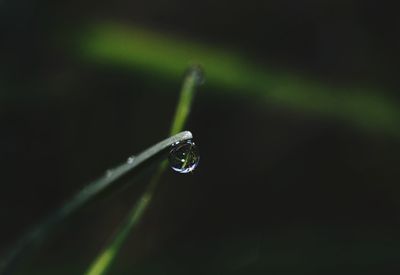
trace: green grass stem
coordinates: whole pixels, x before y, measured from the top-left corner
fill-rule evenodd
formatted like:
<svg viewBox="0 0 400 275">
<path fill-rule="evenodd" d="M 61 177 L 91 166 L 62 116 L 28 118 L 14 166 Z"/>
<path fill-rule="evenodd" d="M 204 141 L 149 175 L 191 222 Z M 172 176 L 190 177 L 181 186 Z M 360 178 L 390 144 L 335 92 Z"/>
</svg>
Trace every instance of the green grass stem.
<svg viewBox="0 0 400 275">
<path fill-rule="evenodd" d="M 258 64 L 238 52 L 212 47 L 206 44 L 197 43 L 136 27 L 112 23 L 101 23 L 92 25 L 88 30 L 81 33 L 82 37 L 79 46 L 79 53 L 81 57 L 92 62 L 128 68 L 165 79 L 175 79 L 181 74 L 181 68 L 191 63 L 201 64 L 207 70 L 207 81 L 208 87 L 214 87 L 216 92 L 222 93 L 228 96 L 234 96 L 312 113 L 324 117 L 330 117 L 341 120 L 359 128 L 383 133 L 400 137 L 400 112 L 399 103 L 385 91 L 372 88 L 371 83 L 338 86 L 334 87 L 304 75 L 271 69 L 263 64 Z"/>
<path fill-rule="evenodd" d="M 29 251 L 36 247 L 40 242 L 52 232 L 55 227 L 89 202 L 110 191 L 111 188 L 122 187 L 120 184 L 125 184 L 120 179 L 127 176 L 132 177 L 134 172 L 138 171 L 153 163 L 158 156 L 165 154 L 174 143 L 192 139 L 192 133 L 185 131 L 172 136 L 156 144 L 139 154 L 118 166 L 113 169 L 109 169 L 103 176 L 89 184 L 76 195 L 35 227 L 28 231 L 0 260 L 0 275 L 12 274 L 14 270 L 18 268 L 18 264 L 27 256 Z M 149 199 L 146 197 L 141 198 L 143 207 Z M 140 215 L 140 210 L 137 214 Z M 136 217 L 131 218 L 136 220 Z"/>
<path fill-rule="evenodd" d="M 89 267 L 85 274 L 88 275 L 105 275 L 109 270 L 121 247 L 130 233 L 140 222 L 154 195 L 155 190 L 159 182 L 161 177 L 168 165 L 167 161 L 165 159 L 160 165 L 151 179 L 149 184 L 144 193 L 130 211 L 125 221 L 120 226 L 112 239 L 100 253 Z M 194 66 L 189 69 L 184 79 L 174 118 L 170 130 L 170 135 L 179 132 L 184 126 L 188 117 L 196 88 L 199 85 L 203 78 L 201 68 Z"/>
</svg>

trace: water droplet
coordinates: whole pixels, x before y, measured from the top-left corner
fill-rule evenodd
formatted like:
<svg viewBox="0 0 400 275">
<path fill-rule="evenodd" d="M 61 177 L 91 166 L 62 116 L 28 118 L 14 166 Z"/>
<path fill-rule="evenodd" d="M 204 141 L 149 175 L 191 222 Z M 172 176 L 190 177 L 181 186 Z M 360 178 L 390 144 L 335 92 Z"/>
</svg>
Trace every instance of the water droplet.
<svg viewBox="0 0 400 275">
<path fill-rule="evenodd" d="M 199 65 L 193 65 L 185 72 L 186 76 L 190 75 L 194 77 L 197 86 L 204 84 L 205 80 L 204 72 L 201 66 Z"/>
<path fill-rule="evenodd" d="M 175 143 L 172 148 L 169 154 L 169 159 L 170 167 L 175 171 L 182 173 L 188 173 L 193 171 L 197 167 L 200 158 L 198 149 L 192 140 L 187 140 L 187 141 Z"/>
<path fill-rule="evenodd" d="M 111 177 L 113 173 L 114 172 L 110 169 L 106 171 L 106 177 Z"/>
<path fill-rule="evenodd" d="M 135 158 L 134 156 L 130 156 L 127 160 L 128 165 L 129 164 L 132 164 Z"/>
</svg>

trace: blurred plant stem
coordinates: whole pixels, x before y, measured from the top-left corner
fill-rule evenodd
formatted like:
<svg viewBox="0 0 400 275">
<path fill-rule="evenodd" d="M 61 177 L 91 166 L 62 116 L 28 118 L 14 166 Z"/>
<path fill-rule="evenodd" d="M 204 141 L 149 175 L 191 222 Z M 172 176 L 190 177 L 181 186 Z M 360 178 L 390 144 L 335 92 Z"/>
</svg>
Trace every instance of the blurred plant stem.
<svg viewBox="0 0 400 275">
<path fill-rule="evenodd" d="M 346 121 L 358 127 L 400 137 L 400 111 L 399 104 L 381 91 L 377 91 L 366 87 L 370 84 L 364 82 L 363 86 L 343 87 L 332 87 L 322 84 L 317 81 L 288 72 L 280 72 L 266 68 L 248 60 L 237 53 L 218 49 L 185 40 L 168 37 L 164 35 L 131 26 L 109 23 L 103 23 L 94 25 L 83 33 L 79 49 L 82 57 L 101 64 L 120 65 L 132 68 L 139 71 L 155 74 L 165 79 L 178 77 L 182 68 L 190 62 L 196 62 L 206 68 L 208 86 L 217 87 L 216 91 L 253 99 L 270 104 L 280 105 Z"/>
<path fill-rule="evenodd" d="M 121 224 L 110 243 L 105 247 L 90 266 L 85 275 L 102 275 L 106 274 L 124 242 L 129 235 L 129 234 L 140 222 L 154 195 L 157 186 L 161 177 L 168 165 L 168 161 L 164 160 L 159 166 L 157 170 L 151 179 L 149 184 L 144 193 L 130 211 L 125 221 Z M 180 132 L 184 127 L 190 111 L 191 105 L 197 86 L 202 83 L 203 77 L 200 67 L 194 66 L 187 71 L 184 79 L 174 118 L 170 130 L 170 135 Z"/>
<path fill-rule="evenodd" d="M 15 269 L 19 268 L 18 264 L 29 254 L 27 252 L 40 244 L 43 239 L 52 233 L 54 228 L 85 205 L 114 188 L 121 187 L 124 183 L 121 179 L 128 176 L 132 176 L 133 172 L 137 172 L 146 167 L 154 163 L 156 157 L 163 154 L 167 150 L 169 150 L 174 143 L 192 139 L 192 135 L 189 131 L 185 131 L 172 136 L 156 144 L 134 157 L 130 157 L 127 162 L 121 164 L 113 169 L 109 169 L 103 176 L 89 184 L 72 198 L 36 226 L 31 229 L 24 235 L 17 242 L 0 260 L 0 275 L 13 274 Z M 145 196 L 141 199 L 142 203 L 142 207 L 146 205 L 148 198 Z M 138 214 L 143 210 L 139 209 Z M 136 219 L 136 217 L 131 218 Z"/>
</svg>

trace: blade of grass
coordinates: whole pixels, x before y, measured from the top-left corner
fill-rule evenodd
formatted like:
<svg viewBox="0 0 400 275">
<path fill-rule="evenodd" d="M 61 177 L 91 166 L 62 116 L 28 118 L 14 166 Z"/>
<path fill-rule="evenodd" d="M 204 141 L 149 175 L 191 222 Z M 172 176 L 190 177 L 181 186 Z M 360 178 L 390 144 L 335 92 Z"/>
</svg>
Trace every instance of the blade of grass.
<svg viewBox="0 0 400 275">
<path fill-rule="evenodd" d="M 243 98 L 248 98 L 269 104 L 274 104 L 314 113 L 321 116 L 334 118 L 345 121 L 359 128 L 380 132 L 395 136 L 400 138 L 400 113 L 399 102 L 383 90 L 375 90 L 368 81 L 362 85 L 338 87 L 332 87 L 312 78 L 287 72 L 281 72 L 253 62 L 239 53 L 211 47 L 205 44 L 196 43 L 135 27 L 112 23 L 100 23 L 92 25 L 87 31 L 81 32 L 82 37 L 79 41 L 79 51 L 80 57 L 97 63 L 121 66 L 167 79 L 175 79 L 181 72 L 181 68 L 185 66 L 190 62 L 195 62 L 207 69 L 207 81 L 209 87 L 216 87 L 215 91 Z"/>
<path fill-rule="evenodd" d="M 88 275 L 102 275 L 106 274 L 117 255 L 121 247 L 131 231 L 137 226 L 142 218 L 145 211 L 149 205 L 153 197 L 156 188 L 163 173 L 168 165 L 167 161 L 165 160 L 160 165 L 157 171 L 151 179 L 147 189 L 130 211 L 126 219 L 119 228 L 111 241 L 100 253 L 90 266 L 85 274 Z M 194 66 L 189 69 L 184 79 L 177 107 L 170 131 L 170 135 L 179 132 L 183 128 L 188 117 L 194 95 L 196 88 L 202 81 L 203 76 L 200 67 Z"/>
<path fill-rule="evenodd" d="M 40 243 L 52 230 L 56 225 L 63 221 L 72 214 L 88 203 L 107 191 L 121 183 L 120 179 L 131 174 L 135 171 L 144 168 L 154 162 L 156 158 L 166 152 L 174 143 L 192 139 L 192 135 L 189 131 L 185 131 L 172 136 L 156 144 L 134 157 L 129 158 L 129 161 L 123 163 L 113 169 L 107 170 L 106 174 L 88 185 L 60 208 L 49 216 L 26 234 L 16 243 L 5 257 L 2 257 L 0 264 L 0 274 L 9 274 L 17 267 L 17 263 L 27 254 L 26 252 Z"/>
<path fill-rule="evenodd" d="M 181 131 L 183 128 L 189 115 L 190 110 L 194 96 L 194 92 L 197 86 L 202 83 L 203 79 L 203 73 L 201 68 L 197 66 L 194 66 L 188 70 L 182 86 L 180 96 L 176 110 L 171 127 L 170 131 L 170 135 L 173 135 Z"/>
</svg>

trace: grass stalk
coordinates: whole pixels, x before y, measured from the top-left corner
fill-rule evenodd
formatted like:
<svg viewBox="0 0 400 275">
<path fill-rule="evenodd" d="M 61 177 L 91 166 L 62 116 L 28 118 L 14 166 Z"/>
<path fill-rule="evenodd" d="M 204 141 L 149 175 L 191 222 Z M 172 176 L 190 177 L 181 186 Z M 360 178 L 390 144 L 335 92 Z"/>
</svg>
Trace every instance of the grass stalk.
<svg viewBox="0 0 400 275">
<path fill-rule="evenodd" d="M 125 221 L 120 226 L 110 243 L 104 248 L 89 267 L 85 275 L 103 275 L 107 273 L 119 251 L 129 234 L 140 222 L 154 195 L 155 190 L 168 164 L 165 159 L 160 165 L 151 179 L 149 184 L 144 193 L 130 211 Z M 196 88 L 202 81 L 203 76 L 200 67 L 194 66 L 188 70 L 184 79 L 174 118 L 171 125 L 170 134 L 175 134 L 183 129 L 188 117 Z"/>
<path fill-rule="evenodd" d="M 0 274 L 4 275 L 8 274 L 12 274 L 22 260 L 28 256 L 28 252 L 39 245 L 43 239 L 49 235 L 58 224 L 65 220 L 71 215 L 88 203 L 103 194 L 103 195 L 113 188 L 119 187 L 123 182 L 119 180 L 127 176 L 132 176 L 133 172 L 137 172 L 143 168 L 153 163 L 157 157 L 165 153 L 174 143 L 187 140 L 192 139 L 192 133 L 185 131 L 172 136 L 156 144 L 134 157 L 129 158 L 129 161 L 123 163 L 113 169 L 109 169 L 103 176 L 89 184 L 71 199 L 35 227 L 28 231 L 11 249 L 8 253 L 1 258 L 0 263 Z M 148 200 L 147 197 L 142 197 L 142 205 L 145 205 Z M 138 215 L 141 215 L 139 210 Z"/>
<path fill-rule="evenodd" d="M 227 49 L 216 48 L 206 44 L 196 43 L 133 26 L 106 22 L 94 24 L 79 35 L 79 57 L 103 65 L 120 66 L 144 73 L 160 79 L 174 79 L 180 75 L 182 67 L 186 65 L 189 60 L 200 63 L 207 68 L 207 82 L 214 92 L 242 99 L 251 99 L 267 106 L 281 106 L 314 114 L 321 117 L 332 118 L 344 121 L 358 128 L 376 132 L 381 132 L 393 137 L 400 137 L 400 113 L 399 102 L 387 91 L 368 82 L 333 86 L 305 74 L 279 70 L 248 58 L 248 55 Z"/>
</svg>

